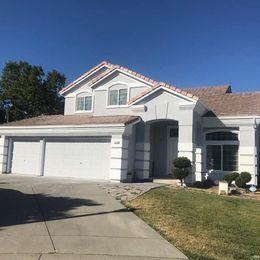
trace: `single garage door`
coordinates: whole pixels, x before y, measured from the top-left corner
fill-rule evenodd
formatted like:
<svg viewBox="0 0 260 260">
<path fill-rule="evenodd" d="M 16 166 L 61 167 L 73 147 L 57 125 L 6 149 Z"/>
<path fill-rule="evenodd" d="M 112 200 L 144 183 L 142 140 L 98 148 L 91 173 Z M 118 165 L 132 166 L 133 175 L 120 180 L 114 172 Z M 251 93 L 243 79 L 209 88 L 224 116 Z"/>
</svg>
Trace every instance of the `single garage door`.
<svg viewBox="0 0 260 260">
<path fill-rule="evenodd" d="M 109 179 L 110 161 L 110 145 L 111 139 L 107 137 L 108 138 L 96 138 L 74 139 L 69 138 L 57 139 L 46 139 L 45 157 L 44 168 L 44 175 L 47 176 L 72 177 L 84 178 L 88 179 L 97 180 L 105 180 Z"/>
<path fill-rule="evenodd" d="M 39 139 L 13 139 L 12 145 L 11 164 L 11 173 L 27 174 L 34 175 L 39 175 L 40 155 L 40 143 Z"/>
</svg>

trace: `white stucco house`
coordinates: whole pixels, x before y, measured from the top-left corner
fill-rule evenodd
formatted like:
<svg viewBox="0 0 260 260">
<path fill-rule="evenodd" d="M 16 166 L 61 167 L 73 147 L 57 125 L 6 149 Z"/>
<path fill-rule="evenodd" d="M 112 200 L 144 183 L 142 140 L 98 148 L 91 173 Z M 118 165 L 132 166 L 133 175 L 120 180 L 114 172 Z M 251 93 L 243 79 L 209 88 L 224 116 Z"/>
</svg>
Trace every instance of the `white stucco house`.
<svg viewBox="0 0 260 260">
<path fill-rule="evenodd" d="M 230 171 L 249 171 L 252 176 L 251 184 L 258 184 L 257 176 L 259 172 L 260 122 L 260 92 L 248 93 L 232 93 L 230 85 L 196 88 L 187 88 L 183 89 L 153 80 L 124 67 L 104 61 L 90 70 L 60 91 L 65 99 L 65 111 L 63 115 L 42 116 L 4 124 L 0 126 L 0 169 L 2 173 L 29 174 L 43 176 L 51 176 L 74 177 L 98 180 L 125 181 L 129 172 L 134 173 L 138 179 L 142 180 L 154 178 L 166 178 L 171 171 L 173 159 L 179 156 L 187 156 L 192 162 L 192 174 L 187 178 L 186 182 L 200 181 L 206 178 L 219 179 L 226 173 Z"/>
</svg>

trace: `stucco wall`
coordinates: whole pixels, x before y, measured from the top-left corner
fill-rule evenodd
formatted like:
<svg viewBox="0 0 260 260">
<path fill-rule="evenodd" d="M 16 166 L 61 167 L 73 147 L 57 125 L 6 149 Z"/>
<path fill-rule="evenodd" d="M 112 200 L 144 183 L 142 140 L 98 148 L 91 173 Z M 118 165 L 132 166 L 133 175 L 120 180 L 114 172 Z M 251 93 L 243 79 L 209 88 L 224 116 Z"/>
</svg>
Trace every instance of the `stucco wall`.
<svg viewBox="0 0 260 260">
<path fill-rule="evenodd" d="M 88 115 L 91 114 L 98 116 L 103 115 L 123 115 L 134 114 L 131 109 L 132 108 L 122 106 L 114 107 L 108 107 L 108 89 L 111 87 L 117 87 L 119 88 L 124 86 L 128 88 L 128 96 L 129 100 L 138 95 L 142 92 L 150 87 L 146 84 L 122 73 L 114 73 L 96 85 L 92 88 L 89 87 L 89 79 L 81 83 L 75 88 L 67 93 L 65 97 L 65 107 L 64 111 L 65 115 L 75 114 L 75 109 L 76 95 L 81 92 L 88 91 L 93 92 L 93 113 L 86 112 Z M 85 114 L 82 111 L 81 114 Z"/>
</svg>

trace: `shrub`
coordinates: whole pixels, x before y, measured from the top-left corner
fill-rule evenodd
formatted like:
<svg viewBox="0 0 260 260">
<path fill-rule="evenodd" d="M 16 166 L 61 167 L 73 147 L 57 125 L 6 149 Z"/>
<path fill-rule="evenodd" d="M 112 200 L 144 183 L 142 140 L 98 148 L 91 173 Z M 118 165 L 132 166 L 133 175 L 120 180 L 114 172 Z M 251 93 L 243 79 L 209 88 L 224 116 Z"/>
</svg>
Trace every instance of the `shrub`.
<svg viewBox="0 0 260 260">
<path fill-rule="evenodd" d="M 180 180 L 182 185 L 183 182 L 183 179 L 187 177 L 189 173 L 190 172 L 186 169 L 181 169 L 175 168 L 173 172 L 174 177 Z"/>
<path fill-rule="evenodd" d="M 243 182 L 241 176 L 240 175 L 236 178 L 235 183 L 236 185 L 241 188 L 243 187 Z"/>
<path fill-rule="evenodd" d="M 173 163 L 175 167 L 179 169 L 183 169 L 191 167 L 191 162 L 188 158 L 184 157 L 179 157 L 175 159 Z"/>
<path fill-rule="evenodd" d="M 239 173 L 235 172 L 230 172 L 232 173 L 226 174 L 223 178 L 223 180 L 227 182 L 229 186 L 235 179 L 239 177 Z"/>
<path fill-rule="evenodd" d="M 189 173 L 188 167 L 189 168 L 191 166 L 191 162 L 188 158 L 184 157 L 177 157 L 173 162 L 173 166 L 172 172 L 173 176 L 181 181 L 181 186 L 183 183 L 183 179 L 187 177 Z"/>
<path fill-rule="evenodd" d="M 236 178 L 235 183 L 238 187 L 243 188 L 247 185 L 245 184 L 248 183 L 251 179 L 251 174 L 248 172 L 241 172 L 239 176 Z"/>
<path fill-rule="evenodd" d="M 249 182 L 250 180 L 251 182 L 251 174 L 248 172 L 241 172 L 240 175 L 242 179 L 245 184 Z"/>
</svg>

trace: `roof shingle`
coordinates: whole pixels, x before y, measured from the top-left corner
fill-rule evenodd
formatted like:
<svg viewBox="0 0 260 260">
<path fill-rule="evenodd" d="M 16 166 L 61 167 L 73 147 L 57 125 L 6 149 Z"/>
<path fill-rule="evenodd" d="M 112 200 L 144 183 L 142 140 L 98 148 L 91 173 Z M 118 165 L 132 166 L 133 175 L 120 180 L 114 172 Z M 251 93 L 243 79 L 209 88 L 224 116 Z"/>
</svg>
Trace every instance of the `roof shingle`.
<svg viewBox="0 0 260 260">
<path fill-rule="evenodd" d="M 84 125 L 105 124 L 122 124 L 127 125 L 136 121 L 140 118 L 137 116 L 122 115 L 116 116 L 98 116 L 76 115 L 49 115 L 47 116 L 40 116 L 21 120 L 3 124 L 1 125 L 2 127 L 7 126 L 34 126 L 57 125 Z"/>
<path fill-rule="evenodd" d="M 201 96 L 202 102 L 208 107 L 218 116 L 260 116 L 260 92 L 254 92 L 250 93 L 231 93 L 216 95 L 205 95 Z"/>
</svg>

